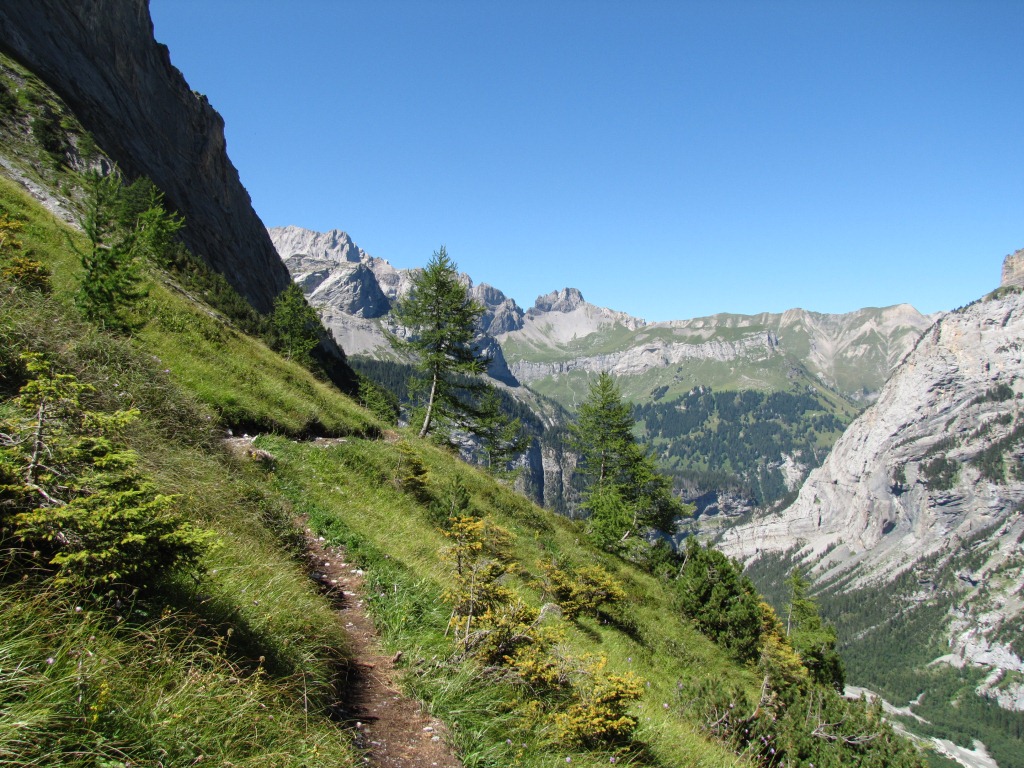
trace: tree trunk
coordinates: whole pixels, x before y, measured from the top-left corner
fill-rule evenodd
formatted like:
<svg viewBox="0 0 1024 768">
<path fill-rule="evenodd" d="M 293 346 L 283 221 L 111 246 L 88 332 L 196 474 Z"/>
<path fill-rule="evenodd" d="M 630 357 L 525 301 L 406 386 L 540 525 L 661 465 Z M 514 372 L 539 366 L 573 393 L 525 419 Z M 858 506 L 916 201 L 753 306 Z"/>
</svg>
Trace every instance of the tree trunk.
<svg viewBox="0 0 1024 768">
<path fill-rule="evenodd" d="M 436 372 L 433 377 L 426 413 L 422 427 L 419 433 L 419 437 L 422 438 L 426 436 L 431 425 L 432 415 L 436 393 L 438 380 L 438 375 Z"/>
</svg>

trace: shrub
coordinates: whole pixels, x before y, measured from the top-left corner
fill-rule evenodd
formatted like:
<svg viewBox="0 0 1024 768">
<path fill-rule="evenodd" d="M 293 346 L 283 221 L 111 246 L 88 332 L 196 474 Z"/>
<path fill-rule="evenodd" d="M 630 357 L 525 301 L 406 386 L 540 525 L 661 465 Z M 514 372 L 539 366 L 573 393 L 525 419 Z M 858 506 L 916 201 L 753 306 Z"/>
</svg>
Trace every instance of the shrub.
<svg viewBox="0 0 1024 768">
<path fill-rule="evenodd" d="M 630 673 L 623 675 L 608 675 L 604 673 L 605 659 L 601 658 L 594 661 L 584 661 L 573 684 L 576 701 L 563 712 L 555 713 L 554 718 L 558 740 L 565 745 L 591 748 L 624 742 L 630 738 L 637 724 L 636 719 L 628 713 L 629 706 L 641 697 L 643 690 L 641 679 Z"/>
<path fill-rule="evenodd" d="M 26 289 L 46 293 L 50 293 L 52 272 L 40 262 L 25 256 L 16 256 L 9 259 L 0 266 L 0 279 L 17 285 Z"/>
<path fill-rule="evenodd" d="M 692 620 L 700 631 L 741 661 L 752 661 L 758 658 L 762 621 L 759 597 L 750 579 L 743 575 L 739 566 L 714 548 L 702 546 L 691 536 L 686 542 L 685 559 L 677 583 L 677 588 L 683 613 Z"/>
<path fill-rule="evenodd" d="M 602 607 L 624 600 L 626 595 L 621 585 L 604 569 L 596 564 L 577 568 L 561 569 L 554 565 L 542 566 L 541 566 L 550 583 L 551 590 L 566 619 L 574 619 L 580 615 L 596 616 Z"/>
<path fill-rule="evenodd" d="M 195 565 L 208 547 L 209 534 L 191 525 L 173 510 L 174 498 L 161 494 L 136 468 L 138 455 L 116 443 L 119 433 L 139 415 L 138 411 L 99 412 L 85 408 L 82 399 L 94 389 L 72 375 L 55 373 L 40 355 L 21 355 L 31 378 L 12 402 L 14 413 L 0 425 L 4 438 L 0 450 L 0 508 L 4 524 L 23 545 L 40 553 L 56 571 L 56 582 L 87 590 L 114 584 L 144 585 L 148 578 L 166 569 Z"/>
</svg>

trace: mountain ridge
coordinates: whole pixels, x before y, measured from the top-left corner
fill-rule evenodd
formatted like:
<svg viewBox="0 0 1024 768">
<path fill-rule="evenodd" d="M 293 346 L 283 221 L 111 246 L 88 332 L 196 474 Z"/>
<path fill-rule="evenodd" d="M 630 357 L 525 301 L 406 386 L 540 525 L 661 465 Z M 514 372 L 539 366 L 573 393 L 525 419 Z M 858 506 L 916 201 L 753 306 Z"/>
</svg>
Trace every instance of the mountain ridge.
<svg viewBox="0 0 1024 768">
<path fill-rule="evenodd" d="M 780 356 L 775 367 L 787 365 L 781 356 L 789 352 L 805 361 L 822 382 L 853 398 L 871 400 L 889 372 L 936 316 L 924 316 L 908 304 L 836 314 L 818 313 L 796 308 L 780 313 L 745 315 L 722 313 L 706 317 L 651 323 L 624 313 L 590 304 L 577 288 L 568 287 L 541 294 L 527 311 L 494 286 L 474 283 L 468 275 L 463 277 L 472 294 L 486 309 L 481 331 L 496 338 L 514 376 L 520 381 L 534 383 L 577 372 L 587 375 L 605 371 L 628 378 L 691 361 L 731 362 L 746 359 L 763 364 L 769 357 Z M 326 324 L 350 354 L 388 355 L 385 333 L 366 321 L 386 316 L 381 294 L 391 303 L 408 288 L 408 270 L 395 269 L 388 261 L 367 254 L 341 229 L 323 233 L 291 226 L 269 228 L 270 236 L 295 281 L 304 287 L 311 301 L 323 311 Z M 786 375 L 737 378 L 731 384 L 769 388 L 785 381 Z M 862 367 L 866 359 L 872 370 L 857 377 L 848 370 L 855 363 Z M 676 381 L 679 393 L 690 388 Z M 638 394 L 625 385 L 628 396 Z M 368 282 L 371 272 L 378 285 Z M 688 385 L 705 384 L 694 379 Z"/>
</svg>

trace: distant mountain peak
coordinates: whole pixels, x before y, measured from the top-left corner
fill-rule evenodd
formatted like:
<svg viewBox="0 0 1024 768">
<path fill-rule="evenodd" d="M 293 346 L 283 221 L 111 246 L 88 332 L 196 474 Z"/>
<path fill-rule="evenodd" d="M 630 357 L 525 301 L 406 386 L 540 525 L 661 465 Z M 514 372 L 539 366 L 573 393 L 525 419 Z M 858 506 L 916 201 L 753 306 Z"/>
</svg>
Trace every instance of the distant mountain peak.
<svg viewBox="0 0 1024 768">
<path fill-rule="evenodd" d="M 345 231 L 334 229 L 322 233 L 293 225 L 282 227 L 275 227 L 268 230 L 275 245 L 282 258 L 301 257 L 330 262 L 355 262 L 366 261 L 369 257 L 352 240 Z"/>
<path fill-rule="evenodd" d="M 586 303 L 582 294 L 577 288 L 567 287 L 560 290 L 553 291 L 537 298 L 532 309 L 538 312 L 559 312 L 566 313 L 571 312 Z"/>
</svg>

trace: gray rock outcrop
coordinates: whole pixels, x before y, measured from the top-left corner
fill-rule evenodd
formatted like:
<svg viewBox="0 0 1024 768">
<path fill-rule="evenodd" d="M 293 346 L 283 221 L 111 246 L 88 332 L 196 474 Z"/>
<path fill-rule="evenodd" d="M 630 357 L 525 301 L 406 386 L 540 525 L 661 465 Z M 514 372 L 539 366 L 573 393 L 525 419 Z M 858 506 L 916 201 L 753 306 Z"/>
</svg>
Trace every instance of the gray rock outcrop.
<svg viewBox="0 0 1024 768">
<path fill-rule="evenodd" d="M 538 297 L 529 311 L 532 314 L 547 312 L 555 312 L 568 313 L 578 308 L 584 303 L 584 299 L 580 291 L 575 288 L 568 287 Z"/>
<path fill-rule="evenodd" d="M 513 299 L 507 297 L 502 291 L 485 283 L 474 285 L 470 282 L 470 295 L 483 306 L 485 311 L 481 319 L 481 327 L 483 332 L 491 336 L 495 336 L 517 330 L 523 327 L 524 312 Z"/>
<path fill-rule="evenodd" d="M 355 245 L 347 234 L 339 230 L 320 233 L 293 226 L 270 229 L 272 240 L 292 278 L 302 288 L 311 304 L 334 313 L 341 313 L 358 318 L 376 318 L 386 315 L 392 304 L 382 290 L 371 266 L 371 257 Z"/>
<path fill-rule="evenodd" d="M 1003 263 L 1001 277 L 1001 286 L 1009 286 L 1024 287 L 1024 249 L 1020 249 L 1012 254 L 1006 256 Z"/>
</svg>

